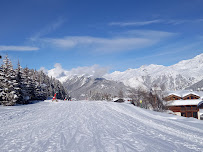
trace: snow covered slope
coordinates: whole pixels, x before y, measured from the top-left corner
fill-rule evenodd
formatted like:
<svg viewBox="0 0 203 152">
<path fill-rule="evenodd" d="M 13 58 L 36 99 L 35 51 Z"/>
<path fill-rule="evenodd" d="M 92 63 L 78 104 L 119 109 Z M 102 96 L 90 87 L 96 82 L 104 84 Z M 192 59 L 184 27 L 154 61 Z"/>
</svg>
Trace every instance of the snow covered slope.
<svg viewBox="0 0 203 152">
<path fill-rule="evenodd" d="M 185 89 L 192 90 L 190 89 L 195 90 L 203 90 L 203 79 L 200 81 L 199 81 L 191 86 Z"/>
<path fill-rule="evenodd" d="M 0 151 L 5 152 L 9 151 L 20 152 L 65 152 L 69 151 L 80 152 L 93 152 L 97 151 L 118 152 L 125 152 L 146 151 L 151 152 L 158 151 L 162 152 L 181 151 L 203 152 L 203 121 L 192 118 L 187 118 L 150 111 L 146 110 L 124 103 L 121 104 L 109 102 L 104 102 L 70 101 L 71 102 L 63 101 L 57 102 L 46 101 L 30 105 L 10 107 L 0 107 Z"/>
<path fill-rule="evenodd" d="M 124 84 L 135 88 L 140 87 L 149 88 L 153 86 L 153 85 L 157 85 L 168 90 L 172 90 L 177 89 L 175 90 L 183 89 L 190 86 L 195 83 L 203 79 L 203 54 L 201 54 L 190 60 L 184 60 L 174 65 L 166 67 L 167 66 L 157 65 L 153 65 L 153 64 L 146 66 L 141 66 L 140 68 L 136 69 L 129 69 L 123 72 L 121 72 L 117 71 L 110 74 L 106 74 L 104 77 L 107 79 L 112 80 L 124 82 Z"/>
</svg>

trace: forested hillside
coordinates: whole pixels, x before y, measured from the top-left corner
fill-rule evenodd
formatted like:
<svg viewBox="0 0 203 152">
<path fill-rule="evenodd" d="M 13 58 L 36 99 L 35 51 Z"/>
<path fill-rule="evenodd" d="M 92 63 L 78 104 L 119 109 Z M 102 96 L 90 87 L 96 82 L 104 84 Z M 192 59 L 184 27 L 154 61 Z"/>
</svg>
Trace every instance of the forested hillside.
<svg viewBox="0 0 203 152">
<path fill-rule="evenodd" d="M 27 68 L 29 67 L 23 68 L 21 67 L 19 61 L 16 69 L 14 69 L 12 63 L 8 57 L 9 56 L 6 56 L 0 68 L 0 104 L 2 105 L 9 106 L 17 104 L 27 104 L 34 100 L 43 100 L 50 96 L 53 96 L 57 91 L 57 98 L 61 99 L 65 98 L 66 94 L 66 91 L 60 82 L 54 78 L 51 78 L 41 71 L 37 71 L 32 69 Z"/>
</svg>

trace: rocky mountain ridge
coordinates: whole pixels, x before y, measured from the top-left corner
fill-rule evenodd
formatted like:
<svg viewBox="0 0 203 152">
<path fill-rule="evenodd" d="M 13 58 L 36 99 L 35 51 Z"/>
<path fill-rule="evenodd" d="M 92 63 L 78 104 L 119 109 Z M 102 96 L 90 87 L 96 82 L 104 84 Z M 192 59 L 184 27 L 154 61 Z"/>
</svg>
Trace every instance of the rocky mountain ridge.
<svg viewBox="0 0 203 152">
<path fill-rule="evenodd" d="M 84 76 L 77 76 L 75 75 L 70 78 L 66 80 L 63 84 L 66 89 L 67 87 L 67 90 L 70 95 L 78 100 L 84 100 L 88 99 L 95 100 L 102 100 L 103 98 L 107 99 L 112 98 L 116 96 L 118 96 L 119 92 L 123 92 L 123 96 L 127 96 L 128 92 L 129 92 L 130 88 L 126 86 L 121 82 L 119 82 L 107 80 L 103 78 L 95 78 L 91 76 L 87 76 L 83 75 Z"/>
</svg>

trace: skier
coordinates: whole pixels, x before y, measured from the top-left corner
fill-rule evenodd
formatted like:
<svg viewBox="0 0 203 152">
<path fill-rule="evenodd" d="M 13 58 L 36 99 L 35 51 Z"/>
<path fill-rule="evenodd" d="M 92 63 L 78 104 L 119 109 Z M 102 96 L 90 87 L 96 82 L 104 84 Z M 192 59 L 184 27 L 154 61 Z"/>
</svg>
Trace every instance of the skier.
<svg viewBox="0 0 203 152">
<path fill-rule="evenodd" d="M 57 102 L 56 95 L 56 93 L 55 93 L 53 98 L 52 101 L 52 102 L 55 101 Z"/>
</svg>

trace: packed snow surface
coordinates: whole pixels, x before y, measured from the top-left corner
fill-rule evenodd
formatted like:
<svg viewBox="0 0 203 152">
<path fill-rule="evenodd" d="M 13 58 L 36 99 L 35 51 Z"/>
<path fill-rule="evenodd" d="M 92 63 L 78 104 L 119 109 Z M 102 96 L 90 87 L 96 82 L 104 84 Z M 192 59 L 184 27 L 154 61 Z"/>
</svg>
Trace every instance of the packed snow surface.
<svg viewBox="0 0 203 152">
<path fill-rule="evenodd" d="M 203 121 L 192 118 L 187 118 L 145 110 L 126 103 L 117 103 L 101 101 L 66 101 L 52 102 L 48 100 L 46 101 L 30 105 L 7 107 L 0 107 L 0 151 L 3 152 L 65 152 L 93 152 L 97 151 L 101 152 L 105 151 L 110 152 L 126 152 L 145 151 L 149 152 L 158 151 L 162 152 L 181 151 L 187 152 L 188 151 L 196 151 L 203 152 Z"/>
</svg>

